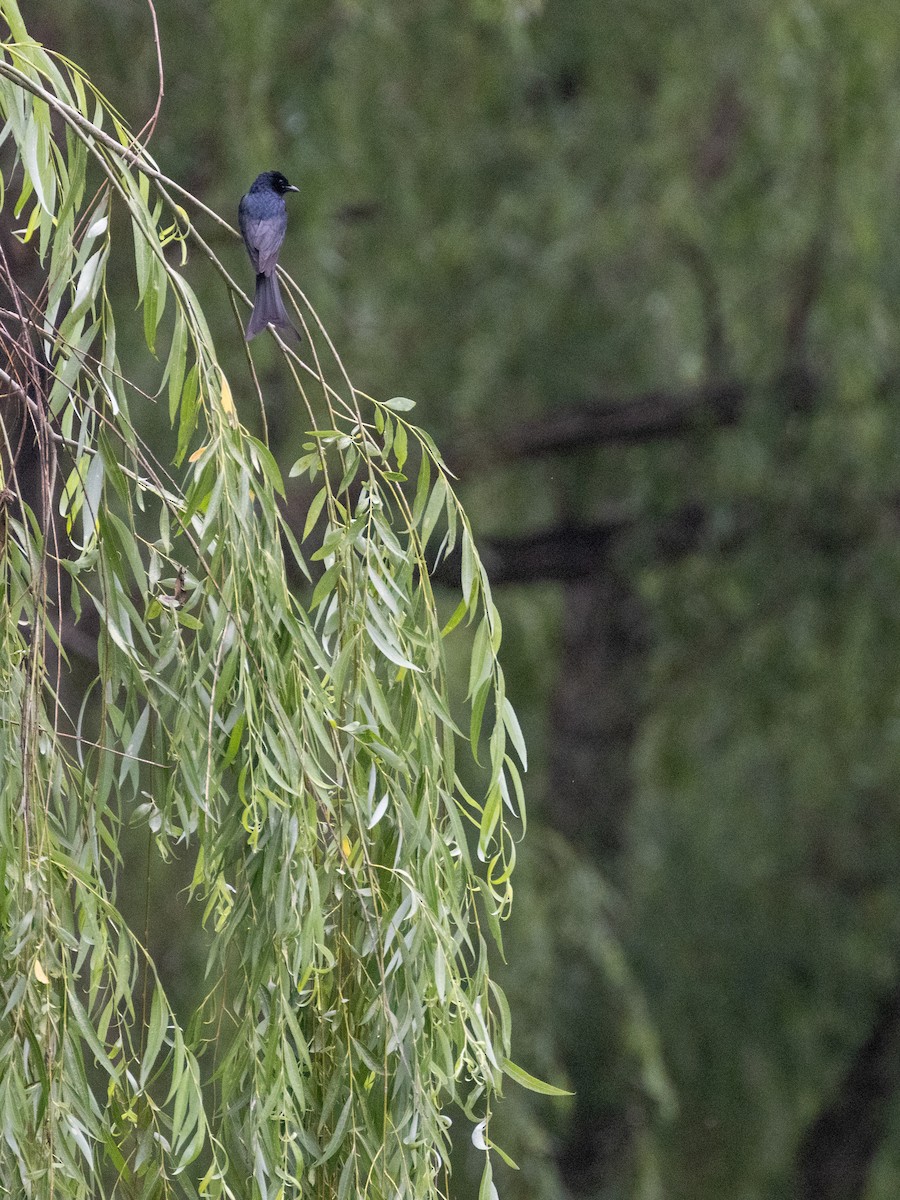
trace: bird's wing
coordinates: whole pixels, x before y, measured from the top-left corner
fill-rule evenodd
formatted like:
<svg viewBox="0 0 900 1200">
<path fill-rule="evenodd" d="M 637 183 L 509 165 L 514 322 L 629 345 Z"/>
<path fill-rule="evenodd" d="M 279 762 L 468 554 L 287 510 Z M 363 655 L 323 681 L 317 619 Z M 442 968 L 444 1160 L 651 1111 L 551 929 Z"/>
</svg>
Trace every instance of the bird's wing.
<svg viewBox="0 0 900 1200">
<path fill-rule="evenodd" d="M 243 207 L 240 213 L 240 226 L 251 262 L 257 274 L 271 275 L 275 271 L 279 251 L 285 236 L 287 221 L 287 211 L 258 217 L 250 215 Z"/>
</svg>

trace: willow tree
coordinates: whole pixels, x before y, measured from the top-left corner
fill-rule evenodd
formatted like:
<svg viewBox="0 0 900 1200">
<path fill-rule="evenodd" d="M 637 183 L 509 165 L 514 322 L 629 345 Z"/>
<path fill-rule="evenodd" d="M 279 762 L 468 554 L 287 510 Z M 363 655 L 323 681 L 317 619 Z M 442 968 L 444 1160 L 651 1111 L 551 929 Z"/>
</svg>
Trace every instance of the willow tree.
<svg viewBox="0 0 900 1200">
<path fill-rule="evenodd" d="M 0 61 L 5 211 L 41 262 L 41 289 L 29 295 L 3 252 L 0 586 L 0 946 L 0 1192 L 28 1196 L 430 1197 L 445 1191 L 452 1110 L 462 1113 L 485 1156 L 482 1196 L 492 1196 L 490 1113 L 504 1075 L 542 1087 L 509 1061 L 509 1011 L 487 968 L 487 948 L 510 904 L 525 752 L 497 658 L 501 627 L 467 522 L 435 443 L 409 420 L 410 400 L 377 401 L 356 390 L 299 286 L 283 277 L 305 337 L 297 352 L 280 343 L 283 370 L 310 425 L 292 472 L 315 485 L 303 532 L 291 532 L 279 503 L 286 486 L 265 441 L 250 434 L 240 415 L 264 413 L 266 398 L 249 354 L 244 378 L 227 380 L 189 277 L 193 259 L 211 264 L 235 313 L 235 338 L 246 299 L 202 234 L 223 221 L 164 174 L 78 67 L 30 39 L 14 0 L 0 0 L 8 32 Z M 148 948 L 124 919 L 118 899 L 124 827 L 141 824 L 164 860 L 177 845 L 195 855 L 192 893 L 212 936 L 204 1003 L 191 1022 L 178 1022 Z M 106 268 L 129 243 L 150 367 L 119 360 L 116 331 L 134 315 L 111 302 Z M 428 567 L 455 546 L 462 551 L 462 598 L 449 620 L 440 621 Z M 471 652 L 464 733 L 457 723 L 464 704 L 448 685 L 443 642 L 455 629 Z M 69 641 L 90 622 L 98 632 L 90 679 L 69 662 Z M 173 431 L 168 455 L 146 443 L 146 412 L 167 405 Z M 463 743 L 484 767 L 478 795 L 461 785 L 455 761 Z M 301 600 L 288 585 L 288 568 L 310 580 Z"/>
</svg>

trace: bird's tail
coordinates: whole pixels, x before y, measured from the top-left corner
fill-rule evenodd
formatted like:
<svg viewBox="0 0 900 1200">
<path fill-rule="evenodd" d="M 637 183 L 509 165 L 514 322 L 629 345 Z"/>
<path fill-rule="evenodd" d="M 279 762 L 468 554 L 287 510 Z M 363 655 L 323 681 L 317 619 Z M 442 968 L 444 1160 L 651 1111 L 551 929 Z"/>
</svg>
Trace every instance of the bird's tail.
<svg viewBox="0 0 900 1200">
<path fill-rule="evenodd" d="M 246 330 L 246 341 L 250 340 L 265 329 L 270 324 L 285 333 L 299 339 L 300 334 L 287 315 L 280 292 L 277 275 L 258 274 L 256 278 L 256 289 L 253 309 Z"/>
</svg>

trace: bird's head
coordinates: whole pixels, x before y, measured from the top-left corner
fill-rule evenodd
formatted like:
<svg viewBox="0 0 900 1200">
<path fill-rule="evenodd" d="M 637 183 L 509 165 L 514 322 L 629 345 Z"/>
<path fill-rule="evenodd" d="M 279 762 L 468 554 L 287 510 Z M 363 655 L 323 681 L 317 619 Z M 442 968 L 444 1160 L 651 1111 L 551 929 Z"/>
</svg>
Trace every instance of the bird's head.
<svg viewBox="0 0 900 1200">
<path fill-rule="evenodd" d="M 279 195 L 283 195 L 288 192 L 299 192 L 299 188 L 289 183 L 286 177 L 281 172 L 275 171 L 263 172 L 258 176 L 251 187 L 250 192 L 264 191 L 268 190 L 273 191 Z"/>
</svg>

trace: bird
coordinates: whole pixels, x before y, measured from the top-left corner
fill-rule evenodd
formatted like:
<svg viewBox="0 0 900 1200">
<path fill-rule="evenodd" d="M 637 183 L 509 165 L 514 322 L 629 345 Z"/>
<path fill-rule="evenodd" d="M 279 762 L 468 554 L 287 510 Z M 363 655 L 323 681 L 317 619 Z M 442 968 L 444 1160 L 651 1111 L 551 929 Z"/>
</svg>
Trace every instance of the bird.
<svg viewBox="0 0 900 1200">
<path fill-rule="evenodd" d="M 287 229 L 287 212 L 284 197 L 288 192 L 299 192 L 299 188 L 289 183 L 286 177 L 278 171 L 267 171 L 258 175 L 240 202 L 238 211 L 239 227 L 252 265 L 256 273 L 256 288 L 253 309 L 245 332 L 247 342 L 270 325 L 299 339 L 300 334 L 288 317 L 280 292 L 277 275 L 278 255 Z"/>
</svg>

